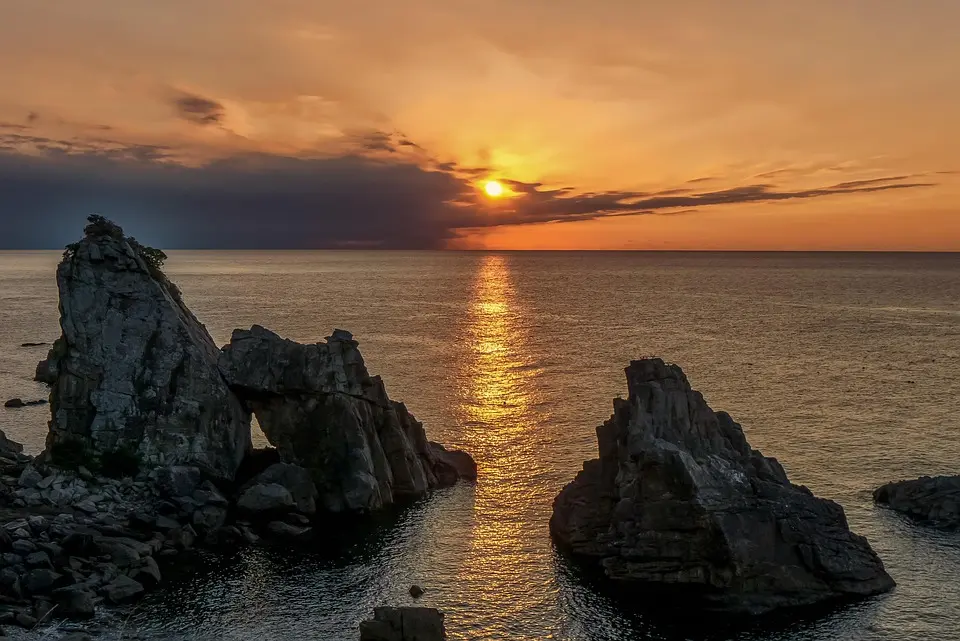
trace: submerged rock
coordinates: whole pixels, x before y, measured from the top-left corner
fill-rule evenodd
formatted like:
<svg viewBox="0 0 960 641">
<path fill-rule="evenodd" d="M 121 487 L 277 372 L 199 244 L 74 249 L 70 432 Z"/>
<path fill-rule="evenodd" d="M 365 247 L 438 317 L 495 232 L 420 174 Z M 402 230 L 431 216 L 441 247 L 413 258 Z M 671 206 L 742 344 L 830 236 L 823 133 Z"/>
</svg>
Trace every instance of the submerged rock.
<svg viewBox="0 0 960 641">
<path fill-rule="evenodd" d="M 876 502 L 913 518 L 942 528 L 960 528 L 960 476 L 945 476 L 931 477 L 925 476 L 918 479 L 888 483 L 876 489 L 873 495 Z"/>
<path fill-rule="evenodd" d="M 379 607 L 374 609 L 374 618 L 360 623 L 360 641 L 444 641 L 447 637 L 444 625 L 444 614 L 435 609 L 418 607 Z"/>
<path fill-rule="evenodd" d="M 469 455 L 461 452 L 449 452 L 437 444 L 428 442 L 422 426 L 407 410 L 403 404 L 389 399 L 381 379 L 368 373 L 356 342 L 348 332 L 337 330 L 323 343 L 306 345 L 287 340 L 257 325 L 250 330 L 236 330 L 220 358 L 220 369 L 234 391 L 250 405 L 269 441 L 276 447 L 283 461 L 308 469 L 317 490 L 317 508 L 335 512 L 378 509 L 401 498 L 422 496 L 431 489 L 452 484 L 460 478 L 476 478 L 476 467 Z"/>
<path fill-rule="evenodd" d="M 550 527 L 557 543 L 569 552 L 599 562 L 608 578 L 662 595 L 678 594 L 701 600 L 706 607 L 729 612 L 758 614 L 780 607 L 808 605 L 832 599 L 870 595 L 890 590 L 895 584 L 865 538 L 850 532 L 842 506 L 814 496 L 807 488 L 791 484 L 779 462 L 749 447 L 740 426 L 725 413 L 711 410 L 699 392 L 693 391 L 680 368 L 657 359 L 633 361 L 626 370 L 629 398 L 614 400 L 614 415 L 597 429 L 600 457 L 585 464 L 582 472 L 556 496 Z"/>
<path fill-rule="evenodd" d="M 79 460 L 118 453 L 151 466 L 182 464 L 196 465 L 219 477 L 232 478 L 244 455 L 251 449 L 250 416 L 222 379 L 217 366 L 219 350 L 206 330 L 185 305 L 177 288 L 159 271 L 155 251 L 141 246 L 114 224 L 93 216 L 82 240 L 69 247 L 57 271 L 62 334 L 38 368 L 36 379 L 52 385 L 50 429 L 46 452 L 49 457 L 76 465 Z"/>
</svg>

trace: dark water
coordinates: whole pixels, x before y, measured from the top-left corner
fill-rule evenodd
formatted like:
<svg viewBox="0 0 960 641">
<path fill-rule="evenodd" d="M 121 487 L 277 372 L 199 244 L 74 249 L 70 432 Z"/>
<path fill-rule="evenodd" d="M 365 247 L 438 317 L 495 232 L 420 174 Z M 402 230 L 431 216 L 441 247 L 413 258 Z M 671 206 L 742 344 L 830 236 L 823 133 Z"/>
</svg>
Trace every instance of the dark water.
<svg viewBox="0 0 960 641">
<path fill-rule="evenodd" d="M 149 639 L 356 639 L 356 624 L 377 604 L 410 604 L 406 589 L 414 582 L 428 589 L 421 603 L 445 610 L 451 639 L 626 641 L 630 639 L 897 640 L 960 639 L 960 536 L 922 529 L 872 505 L 869 492 L 881 482 L 924 474 L 960 473 L 960 255 L 529 253 L 173 253 L 167 269 L 218 343 L 226 341 L 232 328 L 261 323 L 292 339 L 315 342 L 339 326 L 355 333 L 371 371 L 382 374 L 392 397 L 403 400 L 424 423 L 431 438 L 472 452 L 481 467 L 477 487 L 459 486 L 358 529 L 330 522 L 327 534 L 341 543 L 304 555 L 256 548 L 196 568 L 140 605 L 122 624 Z M 656 619 L 637 602 L 598 590 L 554 553 L 546 526 L 555 494 L 596 451 L 594 427 L 610 414 L 612 397 L 625 392 L 622 369 L 630 358 L 657 355 L 680 364 L 715 409 L 725 409 L 743 424 L 752 445 L 782 461 L 792 480 L 844 505 L 853 529 L 867 536 L 900 586 L 888 595 L 836 610 L 735 632 L 713 624 L 698 632 Z M 28 380 L 44 348 L 19 348 L 23 341 L 52 340 L 57 335 L 54 254 L 0 253 L 0 396 L 44 397 L 45 391 Z M 35 450 L 42 446 L 46 409 L 0 412 L 0 427 Z"/>
</svg>

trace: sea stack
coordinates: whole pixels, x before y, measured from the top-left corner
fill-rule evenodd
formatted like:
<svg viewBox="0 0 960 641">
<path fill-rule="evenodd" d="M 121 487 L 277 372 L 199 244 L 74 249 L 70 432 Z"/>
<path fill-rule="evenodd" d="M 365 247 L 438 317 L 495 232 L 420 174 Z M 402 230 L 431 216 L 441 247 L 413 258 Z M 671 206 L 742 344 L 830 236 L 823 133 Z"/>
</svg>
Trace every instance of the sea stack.
<svg viewBox="0 0 960 641">
<path fill-rule="evenodd" d="M 234 392 L 252 409 L 269 441 L 276 447 L 283 462 L 307 468 L 318 490 L 318 508 L 334 512 L 374 510 L 401 499 L 421 497 L 431 489 L 454 484 L 459 478 L 476 479 L 476 465 L 465 452 L 449 451 L 427 439 L 422 426 L 402 403 L 390 400 L 380 376 L 369 375 L 356 342 L 348 331 L 336 330 L 322 343 L 302 344 L 287 340 L 262 327 L 255 326 L 249 330 L 236 330 L 220 356 L 220 370 Z"/>
<path fill-rule="evenodd" d="M 611 581 L 645 590 L 656 596 L 682 596 L 685 606 L 696 602 L 708 609 L 731 613 L 762 614 L 778 608 L 810 605 L 826 601 L 884 593 L 896 585 L 865 538 L 850 531 L 841 505 L 815 496 L 805 487 L 791 484 L 779 462 L 751 448 L 740 427 L 728 414 L 711 410 L 700 393 L 692 389 L 681 368 L 658 359 L 634 360 L 626 369 L 629 398 L 615 400 L 613 416 L 597 429 L 600 458 L 586 462 L 582 472 L 556 497 L 550 528 L 558 546 L 577 557 L 596 562 Z"/>
<path fill-rule="evenodd" d="M 151 466 L 195 465 L 213 476 L 231 479 L 251 446 L 250 415 L 225 383 L 217 367 L 220 351 L 206 330 L 185 305 L 177 288 L 160 271 L 163 253 L 141 245 L 118 226 L 98 216 L 91 216 L 83 240 L 68 247 L 57 271 L 62 335 L 54 344 L 46 360 L 39 364 L 36 379 L 52 386 L 50 398 L 52 417 L 44 455 L 55 464 L 114 458 Z"/>
</svg>

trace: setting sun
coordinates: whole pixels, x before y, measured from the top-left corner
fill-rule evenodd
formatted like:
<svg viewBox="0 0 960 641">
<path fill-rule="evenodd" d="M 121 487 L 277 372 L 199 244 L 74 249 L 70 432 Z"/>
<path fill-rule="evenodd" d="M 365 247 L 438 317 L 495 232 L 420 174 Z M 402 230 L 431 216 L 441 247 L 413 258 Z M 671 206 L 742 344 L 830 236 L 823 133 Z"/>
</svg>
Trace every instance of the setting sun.
<svg viewBox="0 0 960 641">
<path fill-rule="evenodd" d="M 500 182 L 491 180 L 487 182 L 484 187 L 484 190 L 487 195 L 494 198 L 502 196 L 504 193 L 504 187 Z"/>
</svg>

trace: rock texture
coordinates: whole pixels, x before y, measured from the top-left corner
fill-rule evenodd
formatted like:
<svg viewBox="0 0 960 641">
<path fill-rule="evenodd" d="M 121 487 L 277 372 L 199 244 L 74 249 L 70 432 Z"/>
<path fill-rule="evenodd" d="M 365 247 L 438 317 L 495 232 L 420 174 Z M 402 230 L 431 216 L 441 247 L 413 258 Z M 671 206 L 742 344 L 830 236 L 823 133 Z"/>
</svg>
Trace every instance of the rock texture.
<svg viewBox="0 0 960 641">
<path fill-rule="evenodd" d="M 435 609 L 412 607 L 379 607 L 374 610 L 374 619 L 360 622 L 360 641 L 443 641 L 447 638 L 444 626 L 444 614 Z"/>
<path fill-rule="evenodd" d="M 192 464 L 220 477 L 231 478 L 251 446 L 250 416 L 222 379 L 217 366 L 219 350 L 206 330 L 184 304 L 177 289 L 160 271 L 149 250 L 126 236 L 118 226 L 93 216 L 82 240 L 67 249 L 57 272 L 62 334 L 37 370 L 37 380 L 51 384 L 52 417 L 46 451 L 55 461 L 59 449 L 76 454 L 78 448 L 93 456 L 119 451 L 131 453 L 148 465 Z"/>
<path fill-rule="evenodd" d="M 401 498 L 421 496 L 433 488 L 453 484 L 459 478 L 476 478 L 476 466 L 467 454 L 448 451 L 436 443 L 428 442 L 421 424 L 399 403 L 388 398 L 381 378 L 369 375 L 352 334 L 338 329 L 324 343 L 306 345 L 287 340 L 257 325 L 250 330 L 236 330 L 220 357 L 220 369 L 233 390 L 251 407 L 269 441 L 277 448 L 283 461 L 308 469 L 317 489 L 317 508 L 334 512 L 372 510 L 388 505 Z"/>
<path fill-rule="evenodd" d="M 916 519 L 938 527 L 960 529 L 960 476 L 947 476 L 929 477 L 925 476 L 918 479 L 889 483 L 878 488 L 873 495 L 876 502 Z"/>
<path fill-rule="evenodd" d="M 680 368 L 657 359 L 633 361 L 626 370 L 629 398 L 614 400 L 614 415 L 597 430 L 600 458 L 586 463 L 582 472 L 556 497 L 550 528 L 558 544 L 575 555 L 598 561 L 609 578 L 662 594 L 680 594 L 700 600 L 707 608 L 729 612 L 759 614 L 776 608 L 807 605 L 833 599 L 871 595 L 891 589 L 895 584 L 866 540 L 850 531 L 841 505 L 814 496 L 807 488 L 791 484 L 779 462 L 749 447 L 740 426 L 725 413 L 711 410 L 699 392 L 693 391 Z"/>
</svg>

